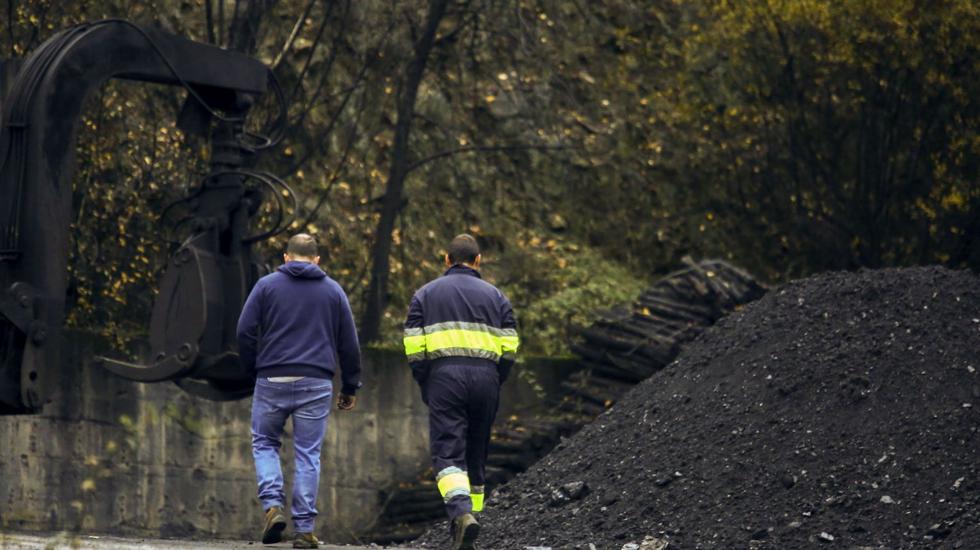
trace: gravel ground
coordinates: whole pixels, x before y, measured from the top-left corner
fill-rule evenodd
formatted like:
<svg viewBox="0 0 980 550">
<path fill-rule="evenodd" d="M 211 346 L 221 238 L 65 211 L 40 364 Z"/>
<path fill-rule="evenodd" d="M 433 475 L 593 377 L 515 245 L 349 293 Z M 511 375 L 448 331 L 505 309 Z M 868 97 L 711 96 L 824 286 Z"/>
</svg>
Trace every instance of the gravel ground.
<svg viewBox="0 0 980 550">
<path fill-rule="evenodd" d="M 529 546 L 590 549 L 676 549 L 711 548 L 980 549 L 980 279 L 975 274 L 930 267 L 826 274 L 787 284 L 721 321 L 685 347 L 677 361 L 637 386 L 611 409 L 491 497 L 483 517 L 483 549 L 522 549 Z M 415 543 L 428 548 L 445 545 L 446 524 L 439 524 Z"/>
<path fill-rule="evenodd" d="M 196 540 L 192 541 L 182 540 L 147 539 L 127 537 L 95 536 L 91 535 L 55 534 L 48 535 L 0 533 L 0 549 L 7 550 L 174 550 L 209 549 L 219 550 L 246 549 L 254 550 L 264 548 L 273 549 L 292 548 L 291 540 L 272 545 L 265 545 L 252 541 L 232 541 L 226 540 L 206 541 Z M 370 547 L 321 545 L 321 550 L 369 550 Z"/>
</svg>

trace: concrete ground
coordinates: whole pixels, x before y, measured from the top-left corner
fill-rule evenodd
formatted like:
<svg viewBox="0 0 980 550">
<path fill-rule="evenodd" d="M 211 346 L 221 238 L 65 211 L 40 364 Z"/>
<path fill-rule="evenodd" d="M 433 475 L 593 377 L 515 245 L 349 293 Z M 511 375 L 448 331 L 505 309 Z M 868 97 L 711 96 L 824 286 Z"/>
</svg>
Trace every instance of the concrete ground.
<svg viewBox="0 0 980 550">
<path fill-rule="evenodd" d="M 254 550 L 265 549 L 292 549 L 291 541 L 286 541 L 273 545 L 264 545 L 256 541 L 237 541 L 217 540 L 213 541 L 148 539 L 133 537 L 125 538 L 121 537 L 65 534 L 67 533 L 45 535 L 12 533 L 0 533 L 0 549 L 5 550 L 160 550 L 185 550 L 198 549 L 221 550 L 244 549 Z M 320 545 L 322 550 L 368 550 L 368 547 L 350 546 Z M 380 547 L 374 546 L 375 550 Z"/>
</svg>

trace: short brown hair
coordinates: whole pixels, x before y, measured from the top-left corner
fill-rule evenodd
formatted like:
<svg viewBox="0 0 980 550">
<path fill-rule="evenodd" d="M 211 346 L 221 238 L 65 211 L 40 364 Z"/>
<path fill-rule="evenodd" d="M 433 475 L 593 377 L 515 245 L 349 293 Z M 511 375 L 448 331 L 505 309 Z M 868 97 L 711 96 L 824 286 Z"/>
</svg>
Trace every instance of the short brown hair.
<svg viewBox="0 0 980 550">
<path fill-rule="evenodd" d="M 475 238 L 468 234 L 459 234 L 450 243 L 447 250 L 450 262 L 455 265 L 462 263 L 472 264 L 480 253 L 480 248 Z"/>
<path fill-rule="evenodd" d="M 318 245 L 316 239 L 311 235 L 304 233 L 300 233 L 291 237 L 287 244 L 286 253 L 292 256 L 296 256 L 306 258 L 314 258 L 318 256 Z"/>
</svg>

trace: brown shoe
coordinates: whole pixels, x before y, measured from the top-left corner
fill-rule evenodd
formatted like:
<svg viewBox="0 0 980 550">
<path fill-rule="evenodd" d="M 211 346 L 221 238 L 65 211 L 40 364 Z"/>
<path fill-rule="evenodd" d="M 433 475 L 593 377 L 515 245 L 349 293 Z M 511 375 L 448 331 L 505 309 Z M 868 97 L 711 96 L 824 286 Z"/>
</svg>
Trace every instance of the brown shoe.
<svg viewBox="0 0 980 550">
<path fill-rule="evenodd" d="M 282 533 L 286 527 L 287 523 L 285 517 L 279 507 L 272 506 L 268 509 L 265 514 L 264 526 L 263 530 L 262 539 L 262 544 L 274 544 L 282 541 Z"/>
<path fill-rule="evenodd" d="M 319 547 L 319 540 L 311 533 L 297 533 L 293 543 L 293 548 L 308 549 L 314 549 Z"/>
<path fill-rule="evenodd" d="M 475 542 L 479 533 L 480 525 L 472 514 L 467 513 L 453 521 L 454 538 L 452 550 L 475 550 Z"/>
</svg>

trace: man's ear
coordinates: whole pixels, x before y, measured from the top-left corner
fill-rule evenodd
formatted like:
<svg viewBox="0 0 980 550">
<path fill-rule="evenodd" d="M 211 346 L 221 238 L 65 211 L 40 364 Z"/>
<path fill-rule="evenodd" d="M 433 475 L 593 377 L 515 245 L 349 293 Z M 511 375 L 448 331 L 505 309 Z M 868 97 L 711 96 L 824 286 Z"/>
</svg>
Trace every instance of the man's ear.
<svg viewBox="0 0 980 550">
<path fill-rule="evenodd" d="M 319 265 L 320 263 L 320 256 L 318 255 L 314 257 L 313 262 L 314 265 Z"/>
<path fill-rule="evenodd" d="M 482 256 L 482 254 L 478 254 L 474 260 L 473 264 L 472 265 L 474 268 L 478 268 L 481 262 Z"/>
<path fill-rule="evenodd" d="M 289 255 L 290 254 L 285 253 L 284 252 L 283 257 L 284 262 L 288 263 L 291 259 Z"/>
<path fill-rule="evenodd" d="M 444 255 L 444 261 L 446 266 L 448 267 L 452 267 L 453 264 L 452 264 L 449 256 L 448 253 Z"/>
</svg>

